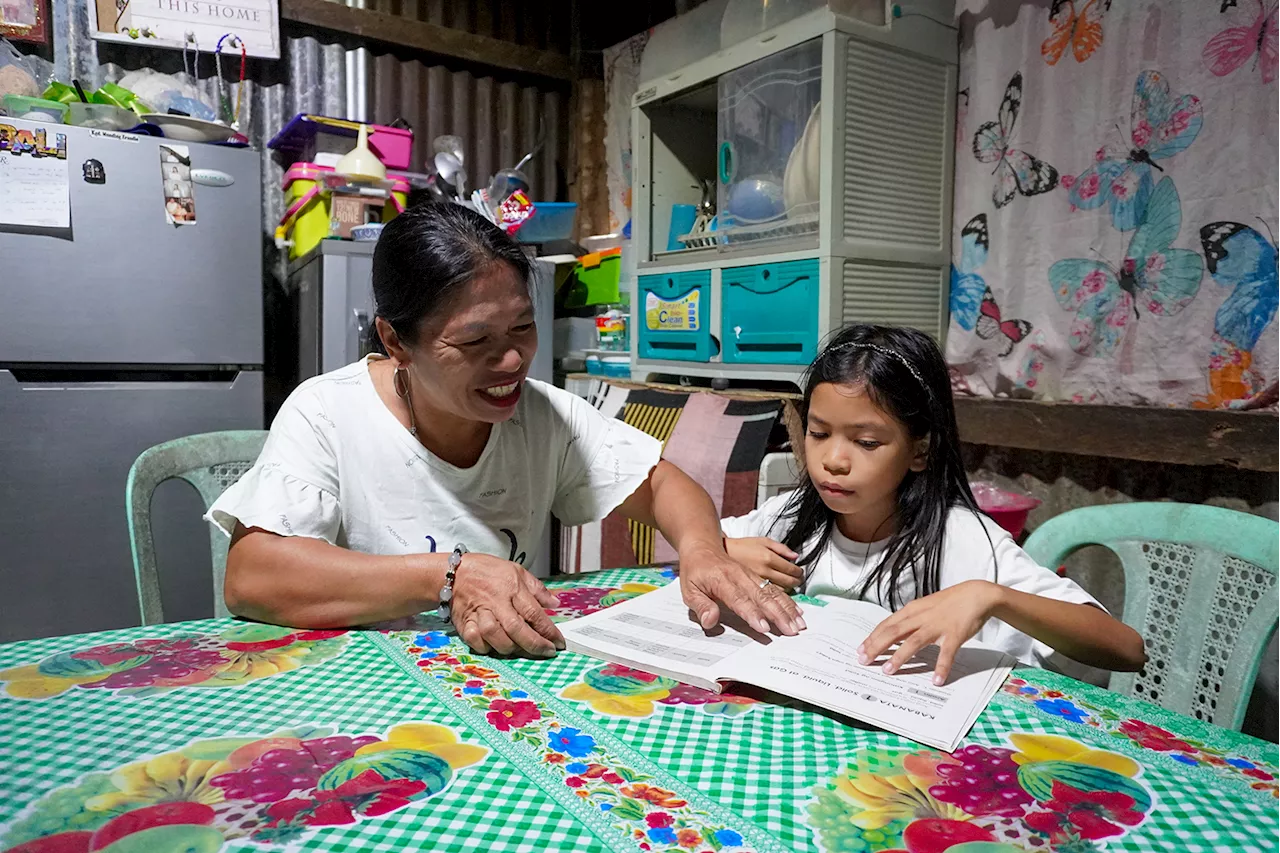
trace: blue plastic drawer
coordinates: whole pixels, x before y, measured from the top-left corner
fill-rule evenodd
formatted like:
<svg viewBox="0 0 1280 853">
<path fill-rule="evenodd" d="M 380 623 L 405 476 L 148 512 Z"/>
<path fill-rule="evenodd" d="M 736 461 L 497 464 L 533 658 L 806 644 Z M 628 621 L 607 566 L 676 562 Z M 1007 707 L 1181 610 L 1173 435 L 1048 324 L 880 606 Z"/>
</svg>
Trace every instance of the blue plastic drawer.
<svg viewBox="0 0 1280 853">
<path fill-rule="evenodd" d="M 704 270 L 660 275 L 639 276 L 639 300 L 636 306 L 639 356 L 643 358 L 707 362 L 715 352 L 709 321 L 711 270 Z"/>
<path fill-rule="evenodd" d="M 818 325 L 819 260 L 805 260 L 727 268 L 722 271 L 722 322 L 723 360 L 727 363 L 787 364 L 808 364 L 816 357 Z"/>
</svg>

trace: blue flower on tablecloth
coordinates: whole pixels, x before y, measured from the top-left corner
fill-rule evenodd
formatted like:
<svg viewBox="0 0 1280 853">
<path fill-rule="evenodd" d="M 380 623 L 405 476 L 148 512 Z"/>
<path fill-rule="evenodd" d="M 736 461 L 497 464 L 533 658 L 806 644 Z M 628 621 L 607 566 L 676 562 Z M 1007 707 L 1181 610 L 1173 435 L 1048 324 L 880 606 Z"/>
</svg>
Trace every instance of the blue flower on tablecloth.
<svg viewBox="0 0 1280 853">
<path fill-rule="evenodd" d="M 526 698 L 529 694 L 523 690 L 515 689 L 510 692 L 510 696 L 513 698 Z"/>
<path fill-rule="evenodd" d="M 730 847 L 743 845 L 743 837 L 737 832 L 730 829 L 722 829 L 714 832 L 714 838 L 723 846 Z"/>
<path fill-rule="evenodd" d="M 672 828 L 666 827 L 648 829 L 648 835 L 650 839 L 656 842 L 668 844 L 673 844 L 677 842 L 677 837 L 675 832 Z"/>
<path fill-rule="evenodd" d="M 1226 763 L 1231 766 L 1243 770 L 1253 769 L 1257 766 L 1255 764 L 1246 760 L 1239 758 L 1226 758 Z"/>
<path fill-rule="evenodd" d="M 431 631 L 416 634 L 413 639 L 413 644 L 418 647 L 423 648 L 438 648 L 446 646 L 450 644 L 450 640 L 447 634 L 442 631 Z M 421 657 L 429 657 L 427 654 Z"/>
<path fill-rule="evenodd" d="M 1171 758 L 1185 764 L 1193 766 L 1198 766 L 1199 762 L 1195 759 L 1186 755 L 1174 753 L 1169 753 Z"/>
<path fill-rule="evenodd" d="M 594 738 L 589 735 L 584 734 L 577 728 L 567 727 L 550 733 L 548 738 L 549 748 L 554 751 L 563 752 L 574 757 L 584 757 L 592 753 L 595 748 Z"/>
<path fill-rule="evenodd" d="M 483 693 L 484 687 L 464 687 L 462 690 L 463 693 L 469 695 L 479 695 Z"/>
<path fill-rule="evenodd" d="M 579 762 L 574 762 L 566 765 L 565 770 L 572 774 L 576 775 L 584 773 L 589 769 L 589 765 Z"/>
<path fill-rule="evenodd" d="M 1056 699 L 1041 699 L 1033 703 L 1036 707 L 1048 713 L 1061 717 L 1075 723 L 1082 723 L 1089 717 L 1089 713 L 1076 705 L 1068 699 L 1060 698 Z"/>
<path fill-rule="evenodd" d="M 602 803 L 600 806 L 601 811 L 606 812 L 612 810 L 614 807 L 612 803 Z"/>
<path fill-rule="evenodd" d="M 1040 692 L 1038 689 L 1029 685 L 1018 688 L 1018 693 L 1024 695 L 1036 695 Z"/>
<path fill-rule="evenodd" d="M 676 571 L 672 568 L 665 568 L 659 572 L 660 576 L 672 579 L 676 577 Z"/>
<path fill-rule="evenodd" d="M 754 704 L 747 704 L 732 702 L 711 702 L 702 706 L 703 712 L 708 714 L 728 716 L 735 716 L 749 712 L 754 709 Z"/>
</svg>

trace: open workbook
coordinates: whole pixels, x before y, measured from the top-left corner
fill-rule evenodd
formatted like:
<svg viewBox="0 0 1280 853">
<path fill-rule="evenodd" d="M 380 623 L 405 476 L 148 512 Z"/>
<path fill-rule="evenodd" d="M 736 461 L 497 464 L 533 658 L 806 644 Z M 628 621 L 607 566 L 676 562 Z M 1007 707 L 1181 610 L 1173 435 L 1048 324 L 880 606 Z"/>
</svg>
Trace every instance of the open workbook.
<svg viewBox="0 0 1280 853">
<path fill-rule="evenodd" d="M 570 650 L 720 693 L 726 682 L 740 682 L 782 694 L 874 725 L 932 747 L 953 751 L 991 699 L 1014 664 L 1012 656 L 971 641 L 958 651 L 947 685 L 931 683 L 938 647 L 928 647 L 892 676 L 881 671 L 884 658 L 868 666 L 857 663 L 857 647 L 890 612 L 874 604 L 832 598 L 800 604 L 808 629 L 793 637 L 759 634 L 722 608 L 723 624 L 710 632 L 702 629 L 681 599 L 678 581 L 602 611 L 558 625 Z"/>
</svg>

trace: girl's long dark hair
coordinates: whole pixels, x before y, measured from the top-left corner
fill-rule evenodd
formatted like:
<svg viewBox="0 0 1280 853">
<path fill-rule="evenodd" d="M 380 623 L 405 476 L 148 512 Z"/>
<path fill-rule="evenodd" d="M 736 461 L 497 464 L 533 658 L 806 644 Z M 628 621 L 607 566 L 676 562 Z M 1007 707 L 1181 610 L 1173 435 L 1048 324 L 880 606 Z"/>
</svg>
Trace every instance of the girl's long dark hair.
<svg viewBox="0 0 1280 853">
<path fill-rule="evenodd" d="M 882 560 L 855 593 L 865 599 L 870 591 L 887 587 L 890 608 L 896 610 L 906 602 L 900 601 L 899 584 L 904 572 L 912 572 L 919 597 L 939 590 L 944 533 L 949 511 L 958 506 L 980 513 L 963 468 L 958 431 L 947 366 L 938 345 L 925 333 L 909 328 L 851 324 L 832 337 L 806 374 L 804 397 L 799 410 L 801 426 L 807 430 L 808 409 L 817 385 L 825 383 L 860 386 L 875 404 L 904 425 L 912 440 L 928 438 L 927 461 L 923 472 L 908 472 L 898 490 L 897 530 L 887 542 Z M 836 519 L 806 472 L 781 515 L 791 523 L 783 543 L 801 555 L 797 563 L 807 569 L 827 550 Z"/>
</svg>

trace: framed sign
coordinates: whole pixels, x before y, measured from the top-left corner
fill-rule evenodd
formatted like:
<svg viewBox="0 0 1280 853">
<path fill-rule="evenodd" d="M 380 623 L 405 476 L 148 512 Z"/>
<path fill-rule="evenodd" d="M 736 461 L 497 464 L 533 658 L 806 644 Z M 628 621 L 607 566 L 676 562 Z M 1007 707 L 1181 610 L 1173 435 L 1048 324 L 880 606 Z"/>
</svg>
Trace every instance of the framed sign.
<svg viewBox="0 0 1280 853">
<path fill-rule="evenodd" d="M 90 14 L 91 36 L 98 40 L 176 49 L 186 47 L 211 53 L 228 34 L 242 40 L 249 56 L 276 59 L 280 58 L 279 0 L 87 0 Z M 240 49 L 225 44 L 223 53 L 238 54 Z M 39 0 L 16 0 L 20 2 L 39 2 Z M 0 0 L 4 5 L 14 0 Z"/>
<path fill-rule="evenodd" d="M 0 0 L 0 35 L 11 39 L 44 44 L 48 42 L 48 23 L 50 10 L 48 0 Z"/>
</svg>

